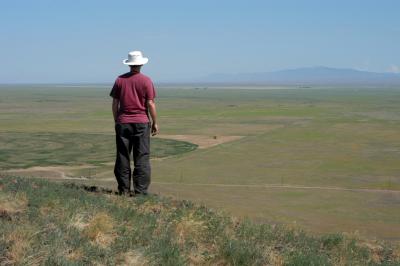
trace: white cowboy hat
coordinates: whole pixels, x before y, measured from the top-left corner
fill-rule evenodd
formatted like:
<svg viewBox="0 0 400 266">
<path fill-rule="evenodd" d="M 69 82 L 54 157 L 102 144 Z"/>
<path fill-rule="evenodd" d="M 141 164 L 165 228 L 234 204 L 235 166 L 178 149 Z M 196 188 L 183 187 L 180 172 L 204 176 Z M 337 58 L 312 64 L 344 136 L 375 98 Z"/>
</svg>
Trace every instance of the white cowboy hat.
<svg viewBox="0 0 400 266">
<path fill-rule="evenodd" d="M 148 58 L 144 57 L 143 56 L 141 51 L 130 51 L 128 55 L 128 59 L 123 60 L 123 64 L 128 65 L 143 65 L 147 63 L 148 62 Z"/>
</svg>

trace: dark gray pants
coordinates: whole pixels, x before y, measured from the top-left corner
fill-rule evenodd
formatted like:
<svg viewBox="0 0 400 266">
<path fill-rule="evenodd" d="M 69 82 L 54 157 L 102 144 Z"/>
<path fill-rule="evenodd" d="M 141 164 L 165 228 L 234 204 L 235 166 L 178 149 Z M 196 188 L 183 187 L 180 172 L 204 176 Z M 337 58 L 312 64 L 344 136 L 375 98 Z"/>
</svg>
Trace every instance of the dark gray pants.
<svg viewBox="0 0 400 266">
<path fill-rule="evenodd" d="M 117 152 L 114 173 L 118 183 L 118 190 L 122 193 L 128 193 L 131 189 L 131 176 L 132 176 L 135 194 L 147 194 L 147 191 L 150 184 L 151 171 L 150 162 L 150 134 L 151 128 L 150 123 L 136 123 L 124 124 L 118 123 L 115 125 L 116 137 L 116 142 Z M 131 175 L 130 158 L 131 151 L 132 152 L 134 164 L 134 168 L 133 175 Z"/>
</svg>

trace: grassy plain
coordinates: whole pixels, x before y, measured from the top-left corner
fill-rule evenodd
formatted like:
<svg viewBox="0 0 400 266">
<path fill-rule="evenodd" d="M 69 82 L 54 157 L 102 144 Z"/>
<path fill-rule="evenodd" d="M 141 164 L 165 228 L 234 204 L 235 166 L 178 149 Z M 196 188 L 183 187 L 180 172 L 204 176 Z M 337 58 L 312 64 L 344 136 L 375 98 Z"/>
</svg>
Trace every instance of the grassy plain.
<svg viewBox="0 0 400 266">
<path fill-rule="evenodd" d="M 363 236 L 400 241 L 400 104 L 400 88 L 271 88 L 187 88 L 174 89 L 159 88 L 157 100 L 162 134 L 171 135 L 204 136 L 217 139 L 223 136 L 244 136 L 236 140 L 204 149 L 197 149 L 186 142 L 175 142 L 154 138 L 153 152 L 156 156 L 165 158 L 153 160 L 153 192 L 189 199 L 229 211 L 234 215 L 251 217 L 257 221 L 290 224 L 317 233 L 342 231 L 355 232 Z M 108 186 L 115 186 L 112 170 L 112 162 L 114 158 L 113 135 L 108 87 L 58 87 L 47 86 L 1 86 L 0 91 L 0 165 L 3 170 L 33 166 L 76 165 L 81 167 L 68 171 L 68 176 L 87 176 L 87 169 L 96 169 L 96 174 L 88 180 L 76 180 Z"/>
</svg>

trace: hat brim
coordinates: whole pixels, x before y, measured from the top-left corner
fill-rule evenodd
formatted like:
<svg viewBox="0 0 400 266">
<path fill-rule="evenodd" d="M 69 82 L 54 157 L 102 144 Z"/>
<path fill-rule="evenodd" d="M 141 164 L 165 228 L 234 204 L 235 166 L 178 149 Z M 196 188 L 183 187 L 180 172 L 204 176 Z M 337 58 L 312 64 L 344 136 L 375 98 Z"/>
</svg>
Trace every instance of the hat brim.
<svg viewBox="0 0 400 266">
<path fill-rule="evenodd" d="M 128 65 L 143 65 L 147 63 L 148 62 L 148 58 L 142 58 L 141 60 L 131 61 L 130 61 L 127 59 L 123 60 L 123 64 Z"/>
</svg>

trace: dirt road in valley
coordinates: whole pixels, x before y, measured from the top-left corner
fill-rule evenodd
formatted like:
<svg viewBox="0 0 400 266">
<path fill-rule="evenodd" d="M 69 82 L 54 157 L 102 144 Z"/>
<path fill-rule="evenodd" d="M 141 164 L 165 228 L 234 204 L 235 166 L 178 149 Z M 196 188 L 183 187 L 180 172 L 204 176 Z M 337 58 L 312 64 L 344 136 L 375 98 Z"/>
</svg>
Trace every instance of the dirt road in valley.
<svg viewBox="0 0 400 266">
<path fill-rule="evenodd" d="M 400 193 L 400 190 L 377 189 L 361 188 L 349 188 L 339 187 L 325 186 L 327 187 L 321 186 L 306 186 L 286 184 L 247 184 L 249 185 L 243 184 L 215 184 L 209 183 L 211 184 L 201 183 L 189 183 L 167 182 L 152 182 L 153 184 L 168 185 L 196 186 L 201 186 L 224 187 L 237 187 L 264 188 L 269 189 L 267 188 L 275 189 L 273 188 L 280 189 L 299 189 L 322 190 L 331 190 L 344 191 L 365 192 L 369 192 L 392 193 Z"/>
</svg>

